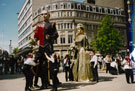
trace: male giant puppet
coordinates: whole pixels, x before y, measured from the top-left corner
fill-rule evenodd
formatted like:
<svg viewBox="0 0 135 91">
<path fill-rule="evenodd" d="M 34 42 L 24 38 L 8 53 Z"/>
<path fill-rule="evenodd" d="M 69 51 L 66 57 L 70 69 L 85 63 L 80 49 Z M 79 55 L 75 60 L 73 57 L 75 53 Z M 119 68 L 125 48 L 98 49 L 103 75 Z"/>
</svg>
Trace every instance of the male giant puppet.
<svg viewBox="0 0 135 91">
<path fill-rule="evenodd" d="M 47 65 L 47 60 L 44 54 L 45 52 L 49 55 L 50 55 L 54 52 L 53 47 L 54 39 L 55 41 L 58 37 L 58 34 L 56 28 L 56 23 L 52 22 L 49 22 L 50 15 L 48 11 L 42 11 L 41 13 L 42 17 L 43 15 L 44 21 L 37 25 L 37 26 L 34 32 L 35 34 L 34 33 L 34 38 L 36 42 L 39 41 L 39 49 L 37 59 L 41 60 L 40 61 L 40 65 L 39 69 L 40 73 L 39 71 L 41 77 L 42 83 L 41 89 L 47 88 L 48 76 L 47 70 L 48 72 Z"/>
</svg>

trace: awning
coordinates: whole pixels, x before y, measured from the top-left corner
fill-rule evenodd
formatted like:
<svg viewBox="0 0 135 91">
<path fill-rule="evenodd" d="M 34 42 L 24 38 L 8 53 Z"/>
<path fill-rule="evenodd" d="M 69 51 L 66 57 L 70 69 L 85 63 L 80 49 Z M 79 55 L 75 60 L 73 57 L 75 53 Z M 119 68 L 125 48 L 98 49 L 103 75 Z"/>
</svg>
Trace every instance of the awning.
<svg viewBox="0 0 135 91">
<path fill-rule="evenodd" d="M 30 47 L 26 47 L 26 48 L 19 50 L 17 54 L 18 56 L 22 55 L 26 55 L 27 53 L 32 52 L 32 48 Z"/>
</svg>

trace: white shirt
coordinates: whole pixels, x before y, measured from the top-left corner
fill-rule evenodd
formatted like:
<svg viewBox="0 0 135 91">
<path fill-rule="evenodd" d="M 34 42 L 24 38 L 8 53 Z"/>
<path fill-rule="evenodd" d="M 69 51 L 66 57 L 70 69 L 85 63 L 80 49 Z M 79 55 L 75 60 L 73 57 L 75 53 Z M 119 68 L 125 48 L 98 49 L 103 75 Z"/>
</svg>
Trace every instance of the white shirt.
<svg viewBox="0 0 135 91">
<path fill-rule="evenodd" d="M 98 57 L 98 61 L 101 62 L 102 62 L 102 57 Z"/>
<path fill-rule="evenodd" d="M 23 63 L 25 64 L 33 66 L 36 66 L 36 64 L 33 60 L 32 58 L 27 58 L 25 62 Z"/>
<path fill-rule="evenodd" d="M 132 69 L 132 66 L 129 66 L 129 63 L 124 59 L 122 63 L 123 66 L 124 64 L 124 69 Z M 130 64 L 132 63 L 131 61 Z"/>
<path fill-rule="evenodd" d="M 111 63 L 112 59 L 111 58 L 109 62 L 107 57 L 104 58 L 105 63 Z"/>
<path fill-rule="evenodd" d="M 94 57 L 93 55 L 90 61 L 90 62 L 94 62 L 94 66 L 98 65 L 97 64 L 97 56 L 95 54 Z"/>
<path fill-rule="evenodd" d="M 68 62 L 66 62 L 67 60 L 70 61 L 67 59 L 68 58 L 64 59 L 64 63 L 66 67 L 70 67 L 69 66 Z"/>
<path fill-rule="evenodd" d="M 110 66 L 117 69 L 118 71 L 118 66 L 116 62 L 114 61 L 115 62 L 111 62 Z"/>
</svg>

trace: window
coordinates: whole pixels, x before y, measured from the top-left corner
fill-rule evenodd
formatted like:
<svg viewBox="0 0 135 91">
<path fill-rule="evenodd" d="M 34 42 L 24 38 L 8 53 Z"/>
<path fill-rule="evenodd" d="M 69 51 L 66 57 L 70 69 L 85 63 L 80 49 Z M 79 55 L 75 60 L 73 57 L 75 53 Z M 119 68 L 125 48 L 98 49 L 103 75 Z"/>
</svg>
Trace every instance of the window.
<svg viewBox="0 0 135 91">
<path fill-rule="evenodd" d="M 67 12 L 67 16 L 70 16 L 69 13 L 70 12 Z"/>
<path fill-rule="evenodd" d="M 66 23 L 64 23 L 64 29 L 66 29 Z"/>
<path fill-rule="evenodd" d="M 79 10 L 81 8 L 79 4 L 78 7 Z"/>
<path fill-rule="evenodd" d="M 90 11 L 93 11 L 92 6 L 90 6 Z"/>
<path fill-rule="evenodd" d="M 64 44 L 65 42 L 65 36 L 63 35 L 61 35 L 60 41 L 61 39 L 61 44 Z"/>
<path fill-rule="evenodd" d="M 64 9 L 68 8 L 67 7 L 67 3 L 64 3 Z"/>
<path fill-rule="evenodd" d="M 69 22 L 67 25 L 67 29 L 69 29 Z"/>
<path fill-rule="evenodd" d="M 97 6 L 96 8 L 96 12 L 99 12 L 99 8 Z"/>
<path fill-rule="evenodd" d="M 115 14 L 115 10 L 113 10 L 114 15 Z"/>
<path fill-rule="evenodd" d="M 105 13 L 105 9 L 103 7 L 102 9 L 102 13 Z"/>
<path fill-rule="evenodd" d="M 60 17 L 60 12 L 58 12 L 58 17 Z"/>
<path fill-rule="evenodd" d="M 58 39 L 54 40 L 54 44 L 57 44 L 57 40 Z"/>
<path fill-rule="evenodd" d="M 71 9 L 74 9 L 74 4 L 72 2 L 71 7 Z"/>
<path fill-rule="evenodd" d="M 68 43 L 73 43 L 73 36 L 72 35 L 68 35 Z"/>
<path fill-rule="evenodd" d="M 70 29 L 72 29 L 72 22 L 70 25 Z"/>
<path fill-rule="evenodd" d="M 88 18 L 88 13 L 86 13 L 86 18 Z"/>
<path fill-rule="evenodd" d="M 68 8 L 69 10 L 71 8 L 71 4 L 69 2 L 67 6 Z"/>
<path fill-rule="evenodd" d="M 81 10 L 86 10 L 86 6 L 85 5 L 81 5 Z"/>
<path fill-rule="evenodd" d="M 110 14 L 110 9 L 108 9 L 108 14 Z"/>
<path fill-rule="evenodd" d="M 58 24 L 58 29 L 60 29 L 60 24 Z"/>
<path fill-rule="evenodd" d="M 75 9 L 77 9 L 77 3 L 75 3 Z"/>
<path fill-rule="evenodd" d="M 63 29 L 63 24 L 61 24 L 61 29 Z"/>
<path fill-rule="evenodd" d="M 87 7 L 86 10 L 89 11 L 89 7 Z"/>
</svg>

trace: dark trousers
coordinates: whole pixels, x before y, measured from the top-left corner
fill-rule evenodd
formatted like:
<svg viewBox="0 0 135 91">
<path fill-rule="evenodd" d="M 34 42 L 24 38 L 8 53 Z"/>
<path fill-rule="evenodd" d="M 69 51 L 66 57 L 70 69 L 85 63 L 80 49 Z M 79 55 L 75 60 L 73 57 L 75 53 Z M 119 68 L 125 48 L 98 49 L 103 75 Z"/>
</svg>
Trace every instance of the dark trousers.
<svg viewBox="0 0 135 91">
<path fill-rule="evenodd" d="M 35 75 L 34 86 L 36 86 L 38 82 L 38 78 L 40 77 L 36 76 Z"/>
<path fill-rule="evenodd" d="M 115 75 L 117 75 L 117 69 L 113 67 L 110 66 L 110 74 Z"/>
<path fill-rule="evenodd" d="M 125 69 L 126 80 L 128 84 L 129 83 L 130 83 L 129 79 L 131 78 L 131 83 L 133 83 L 133 73 L 132 69 Z"/>
<path fill-rule="evenodd" d="M 51 69 L 50 72 L 51 70 L 51 74 L 53 86 L 53 91 L 57 91 L 58 78 L 57 76 L 58 70 L 56 69 Z"/>
<path fill-rule="evenodd" d="M 29 89 L 30 85 L 31 86 L 33 79 L 33 74 L 31 70 L 29 65 L 24 65 L 23 73 L 24 73 L 26 80 L 25 90 Z"/>
<path fill-rule="evenodd" d="M 108 70 L 110 74 L 110 63 L 106 63 L 106 73 L 108 73 Z"/>
<path fill-rule="evenodd" d="M 99 79 L 98 75 L 97 64 L 95 68 L 94 67 L 94 62 L 91 62 L 91 68 L 93 77 L 93 81 L 97 81 L 97 83 Z"/>
<path fill-rule="evenodd" d="M 102 67 L 102 62 L 98 61 L 99 65 L 100 70 Z"/>
<path fill-rule="evenodd" d="M 47 88 L 48 78 L 48 69 L 46 68 L 44 64 L 42 64 L 41 69 L 41 81 L 42 85 L 41 88 Z"/>
<path fill-rule="evenodd" d="M 70 67 L 66 67 L 65 65 L 65 77 L 66 81 L 68 81 L 69 75 L 69 73 Z"/>
<path fill-rule="evenodd" d="M 0 74 L 3 74 L 3 67 L 0 67 Z"/>
</svg>

